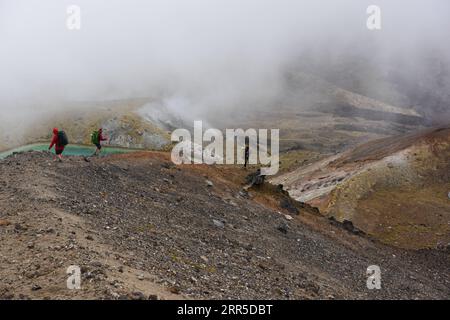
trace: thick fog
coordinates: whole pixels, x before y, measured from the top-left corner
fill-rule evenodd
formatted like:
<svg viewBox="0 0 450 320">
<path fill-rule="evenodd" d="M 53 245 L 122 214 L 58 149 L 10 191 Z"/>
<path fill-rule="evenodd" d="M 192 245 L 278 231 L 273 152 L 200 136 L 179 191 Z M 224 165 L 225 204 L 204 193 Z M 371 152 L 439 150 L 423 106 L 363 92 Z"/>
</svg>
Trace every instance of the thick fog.
<svg viewBox="0 0 450 320">
<path fill-rule="evenodd" d="M 427 105 L 426 93 L 441 108 L 448 102 L 449 82 L 449 57 L 450 3 L 445 0 L 419 1 L 383 1 L 345 0 L 341 1 L 259 0 L 0 0 L 0 108 L 1 124 L 30 120 L 37 114 L 46 114 L 66 106 L 66 102 L 143 97 L 177 100 L 186 113 L 212 112 L 229 108 L 233 110 L 267 104 L 283 92 L 286 72 L 292 69 L 301 68 L 344 86 L 350 86 L 354 76 L 364 93 L 381 98 L 376 86 L 386 80 L 405 84 L 403 103 Z M 381 30 L 370 31 L 366 28 L 367 7 L 374 4 L 381 8 Z M 69 5 L 78 5 L 81 9 L 81 30 L 69 30 L 66 25 L 68 15 L 66 11 Z M 347 73 L 348 66 L 353 66 L 356 60 L 359 67 Z M 416 84 L 424 95 L 414 96 Z"/>
</svg>

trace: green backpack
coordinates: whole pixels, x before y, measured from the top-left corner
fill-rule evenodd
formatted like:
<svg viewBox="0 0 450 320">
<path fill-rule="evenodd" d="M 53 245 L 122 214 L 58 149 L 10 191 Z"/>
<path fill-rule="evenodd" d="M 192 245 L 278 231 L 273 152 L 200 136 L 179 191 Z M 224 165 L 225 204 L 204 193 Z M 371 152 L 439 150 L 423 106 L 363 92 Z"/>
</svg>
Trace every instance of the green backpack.
<svg viewBox="0 0 450 320">
<path fill-rule="evenodd" d="M 99 131 L 93 131 L 93 133 L 91 135 L 91 140 L 92 144 L 98 144 L 100 139 L 99 140 L 100 134 L 99 136 Z"/>
</svg>

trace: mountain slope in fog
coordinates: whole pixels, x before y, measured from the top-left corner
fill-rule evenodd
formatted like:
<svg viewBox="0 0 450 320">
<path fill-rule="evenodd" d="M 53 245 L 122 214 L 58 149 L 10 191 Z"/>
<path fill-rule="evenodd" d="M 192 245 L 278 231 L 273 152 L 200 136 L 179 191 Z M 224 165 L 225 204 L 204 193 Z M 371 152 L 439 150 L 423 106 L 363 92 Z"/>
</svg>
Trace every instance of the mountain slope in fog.
<svg viewBox="0 0 450 320">
<path fill-rule="evenodd" d="M 168 147 L 170 143 L 169 131 L 178 128 L 192 128 L 194 120 L 203 120 L 205 126 L 221 128 L 280 128 L 281 149 L 307 149 L 322 153 L 339 151 L 346 147 L 360 142 L 414 130 L 424 126 L 426 120 L 412 108 L 407 106 L 395 106 L 346 90 L 315 76 L 300 72 L 288 74 L 279 94 L 260 105 L 242 105 L 238 108 L 226 108 L 222 110 L 197 108 L 190 99 L 174 98 L 147 98 L 110 101 L 66 103 L 55 109 L 50 116 L 46 115 L 38 116 L 20 133 L 5 133 L 0 141 L 7 147 L 49 139 L 52 128 L 56 126 L 67 131 L 72 143 L 90 143 L 89 138 L 91 131 L 102 126 L 111 138 L 110 144 L 114 146 L 160 150 Z"/>
<path fill-rule="evenodd" d="M 91 144 L 90 137 L 91 133 L 101 127 L 108 137 L 108 144 L 112 146 L 131 148 L 137 148 L 159 150 L 167 148 L 170 143 L 170 134 L 160 123 L 151 121 L 138 114 L 139 108 L 150 100 L 142 97 L 141 99 L 134 99 L 94 102 L 80 102 L 64 104 L 50 115 L 46 115 L 36 118 L 20 132 L 7 132 L 1 136 L 0 150 L 37 142 L 49 141 L 51 137 L 51 131 L 54 126 L 66 132 L 71 144 Z"/>
<path fill-rule="evenodd" d="M 219 123 L 224 127 L 265 128 L 280 128 L 280 144 L 281 150 L 311 150 L 321 153 L 333 153 L 362 142 L 412 131 L 425 127 L 427 120 L 409 105 L 396 106 L 344 89 L 314 75 L 298 71 L 292 71 L 286 77 L 282 93 L 269 103 L 258 108 L 251 106 L 241 108 L 236 113 L 214 112 L 221 115 Z M 211 123 L 216 119 L 212 118 Z"/>
</svg>

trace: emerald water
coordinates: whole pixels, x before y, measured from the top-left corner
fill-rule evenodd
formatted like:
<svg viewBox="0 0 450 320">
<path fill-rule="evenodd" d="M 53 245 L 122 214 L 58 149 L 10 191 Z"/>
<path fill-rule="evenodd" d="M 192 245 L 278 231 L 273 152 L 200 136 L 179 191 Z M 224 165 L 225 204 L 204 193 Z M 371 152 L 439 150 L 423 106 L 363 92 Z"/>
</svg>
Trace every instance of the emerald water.
<svg viewBox="0 0 450 320">
<path fill-rule="evenodd" d="M 88 156 L 93 154 L 95 150 L 95 146 L 79 145 L 75 145 L 69 144 L 65 149 L 63 155 L 70 156 Z M 16 152 L 35 151 L 44 151 L 48 150 L 48 144 L 32 144 L 30 145 L 23 146 L 2 152 L 0 152 L 0 160 Z M 131 149 L 115 147 L 102 147 L 102 155 L 111 154 L 129 153 L 130 152 L 139 151 L 136 149 Z M 52 149 L 53 154 L 55 149 Z"/>
</svg>

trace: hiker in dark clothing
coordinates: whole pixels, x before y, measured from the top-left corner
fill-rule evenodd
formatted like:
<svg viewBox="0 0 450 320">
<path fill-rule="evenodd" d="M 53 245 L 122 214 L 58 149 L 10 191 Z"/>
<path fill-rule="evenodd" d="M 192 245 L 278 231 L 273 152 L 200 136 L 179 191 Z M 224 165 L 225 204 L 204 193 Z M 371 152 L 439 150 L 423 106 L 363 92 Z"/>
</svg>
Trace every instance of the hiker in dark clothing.
<svg viewBox="0 0 450 320">
<path fill-rule="evenodd" d="M 245 159 L 244 168 L 246 168 L 248 163 L 249 157 L 249 146 L 250 145 L 246 144 L 245 149 Z"/>
<path fill-rule="evenodd" d="M 98 131 L 94 131 L 91 136 L 91 141 L 96 147 L 96 149 L 93 155 L 91 156 L 98 156 L 100 153 L 102 148 L 101 143 L 102 141 L 106 141 L 108 139 L 103 135 L 103 131 L 100 127 Z"/>
<path fill-rule="evenodd" d="M 246 168 L 249 160 L 249 141 L 248 137 L 246 137 L 245 142 L 245 146 L 244 155 L 245 159 L 244 168 Z"/>
<path fill-rule="evenodd" d="M 59 159 L 60 163 L 62 160 L 62 154 L 67 143 L 67 141 L 63 141 L 68 139 L 64 137 L 63 136 L 64 132 L 58 130 L 58 128 L 54 128 L 53 131 L 53 135 L 49 149 L 50 151 L 54 145 L 55 149 L 55 152 L 56 156 L 54 160 L 55 161 Z"/>
</svg>

